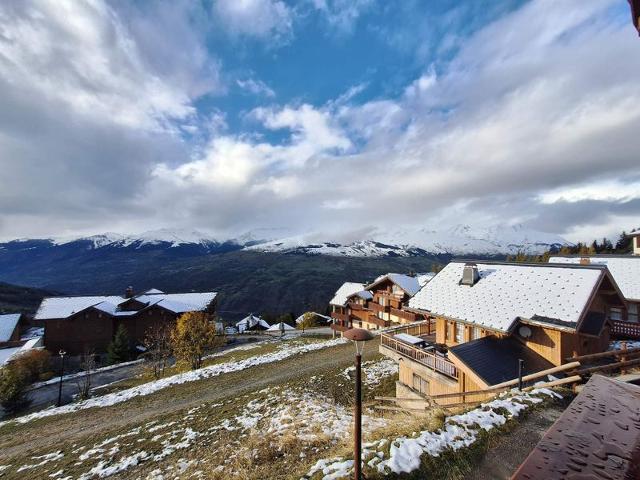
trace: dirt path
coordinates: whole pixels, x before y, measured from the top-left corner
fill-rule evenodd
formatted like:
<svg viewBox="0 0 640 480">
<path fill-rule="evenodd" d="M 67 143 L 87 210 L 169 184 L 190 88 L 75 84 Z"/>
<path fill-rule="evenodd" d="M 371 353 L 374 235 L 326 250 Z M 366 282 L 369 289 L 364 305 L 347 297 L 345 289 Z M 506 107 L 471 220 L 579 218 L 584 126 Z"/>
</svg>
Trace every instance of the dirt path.
<svg viewBox="0 0 640 480">
<path fill-rule="evenodd" d="M 294 356 L 281 361 L 249 368 L 242 371 L 224 374 L 208 379 L 171 387 L 143 397 L 138 397 L 110 407 L 95 408 L 33 421 L 23 425 L 10 424 L 0 430 L 0 463 L 15 455 L 54 447 L 64 443 L 84 444 L 92 441 L 92 437 L 108 433 L 114 433 L 137 424 L 207 402 L 214 402 L 244 394 L 271 386 L 309 377 L 337 367 L 348 366 L 353 363 L 354 348 L 351 344 L 338 346 Z M 370 342 L 365 352 L 365 359 L 377 354 L 378 342 Z"/>
<path fill-rule="evenodd" d="M 529 414 L 525 420 L 509 433 L 496 438 L 497 443 L 489 448 L 481 462 L 466 478 L 476 480 L 495 480 L 508 479 L 525 459 L 547 430 L 564 411 L 564 405 L 554 404 L 548 408 L 534 411 Z"/>
</svg>

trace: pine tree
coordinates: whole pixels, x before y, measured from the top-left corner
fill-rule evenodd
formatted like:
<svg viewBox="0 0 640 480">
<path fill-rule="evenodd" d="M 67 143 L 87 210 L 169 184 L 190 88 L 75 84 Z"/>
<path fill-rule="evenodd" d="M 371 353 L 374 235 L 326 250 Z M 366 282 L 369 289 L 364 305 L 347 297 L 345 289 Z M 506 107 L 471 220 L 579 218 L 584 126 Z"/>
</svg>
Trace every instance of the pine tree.
<svg viewBox="0 0 640 480">
<path fill-rule="evenodd" d="M 616 253 L 630 253 L 630 245 L 631 247 L 630 237 L 628 237 L 626 231 L 623 231 L 620 235 L 618 239 L 615 247 Z"/>
<path fill-rule="evenodd" d="M 109 364 L 114 364 L 124 362 L 129 359 L 129 340 L 127 331 L 123 324 L 120 324 L 113 339 L 109 345 L 107 351 L 107 355 Z"/>
</svg>

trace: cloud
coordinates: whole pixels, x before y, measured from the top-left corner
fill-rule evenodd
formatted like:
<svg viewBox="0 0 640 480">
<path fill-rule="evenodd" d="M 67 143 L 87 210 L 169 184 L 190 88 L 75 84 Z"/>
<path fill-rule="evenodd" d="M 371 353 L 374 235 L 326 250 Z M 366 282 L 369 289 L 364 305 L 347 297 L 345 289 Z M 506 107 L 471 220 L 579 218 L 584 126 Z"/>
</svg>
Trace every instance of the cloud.
<svg viewBox="0 0 640 480">
<path fill-rule="evenodd" d="M 191 11 L 190 3 L 154 4 L 147 19 L 127 3 L 66 4 L 67 14 L 36 15 L 32 12 L 53 7 L 17 2 L 0 5 L 0 210 L 0 235 L 114 230 L 129 231 L 168 226 L 184 226 L 235 233 L 261 226 L 283 226 L 295 231 L 331 231 L 334 235 L 404 224 L 431 225 L 517 223 L 568 236 L 614 234 L 616 230 L 637 224 L 640 170 L 638 163 L 640 120 L 639 62 L 629 61 L 637 54 L 637 39 L 628 21 L 628 11 L 612 0 L 575 3 L 534 0 L 513 11 L 506 11 L 468 32 L 452 31 L 446 54 L 422 63 L 417 73 L 391 96 L 359 82 L 341 96 L 321 102 L 286 97 L 275 73 L 267 86 L 252 76 L 235 77 L 237 86 L 257 97 L 242 96 L 240 120 L 230 114 L 210 98 L 230 94 L 221 74 L 223 64 L 206 43 L 213 18 L 224 19 L 227 30 L 239 43 L 245 39 L 292 41 L 293 11 L 282 2 L 217 2 L 212 9 Z M 321 12 L 339 12 L 339 1 L 316 4 Z M 268 62 L 280 61 L 279 53 L 268 52 Z M 456 9 L 455 18 L 464 18 L 464 10 Z M 279 103 L 268 93 L 277 88 Z"/>
<path fill-rule="evenodd" d="M 260 39 L 269 39 L 279 41 L 288 40 L 292 34 L 293 22 L 293 12 L 283 1 L 277 0 L 217 0 L 214 4 L 214 11 L 221 19 L 224 27 L 231 35 L 254 37 Z"/>
<path fill-rule="evenodd" d="M 245 80 L 240 79 L 236 80 L 237 85 L 242 89 L 254 95 L 258 95 L 263 96 L 270 98 L 275 97 L 275 92 L 270 87 L 260 80 L 250 78 Z"/>
<path fill-rule="evenodd" d="M 352 32 L 358 20 L 363 13 L 374 5 L 374 0 L 309 0 L 318 13 L 320 13 L 327 23 L 330 28 L 341 33 L 348 33 Z"/>
</svg>

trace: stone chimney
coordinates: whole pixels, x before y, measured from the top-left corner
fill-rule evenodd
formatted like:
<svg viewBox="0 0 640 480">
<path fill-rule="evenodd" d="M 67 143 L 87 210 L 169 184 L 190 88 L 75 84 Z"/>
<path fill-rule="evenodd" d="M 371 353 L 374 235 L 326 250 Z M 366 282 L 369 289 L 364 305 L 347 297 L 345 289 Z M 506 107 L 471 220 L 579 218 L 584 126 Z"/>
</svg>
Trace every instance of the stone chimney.
<svg viewBox="0 0 640 480">
<path fill-rule="evenodd" d="M 125 298 L 132 298 L 134 295 L 134 291 L 132 286 L 128 286 L 125 291 Z"/>
<path fill-rule="evenodd" d="M 590 265 L 591 263 L 590 258 L 588 257 L 582 257 L 580 260 L 580 265 Z"/>
<path fill-rule="evenodd" d="M 461 285 L 465 285 L 472 286 L 476 284 L 480 278 L 479 272 L 476 263 L 466 263 L 463 268 L 462 278 L 460 282 Z"/>
</svg>

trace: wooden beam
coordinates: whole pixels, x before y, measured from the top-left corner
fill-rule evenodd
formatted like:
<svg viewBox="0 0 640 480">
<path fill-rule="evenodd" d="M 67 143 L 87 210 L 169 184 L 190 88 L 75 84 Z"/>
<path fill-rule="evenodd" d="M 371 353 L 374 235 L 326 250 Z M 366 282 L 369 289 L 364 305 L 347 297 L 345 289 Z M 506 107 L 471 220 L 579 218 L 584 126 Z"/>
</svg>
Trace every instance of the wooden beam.
<svg viewBox="0 0 640 480">
<path fill-rule="evenodd" d="M 574 370 L 574 373 L 578 375 L 582 375 L 590 373 L 608 370 L 635 365 L 640 365 L 640 358 L 631 360 L 618 362 L 606 365 L 599 366 L 578 370 Z"/>
<path fill-rule="evenodd" d="M 567 357 L 566 360 L 569 361 L 577 361 L 588 360 L 613 356 L 627 355 L 634 354 L 640 354 L 640 347 L 635 348 L 615 350 L 591 354 L 584 355 L 575 357 Z"/>
<path fill-rule="evenodd" d="M 406 413 L 419 411 L 420 412 L 425 412 L 426 408 L 422 409 L 416 408 L 406 408 L 387 406 L 374 406 L 375 409 L 391 411 L 402 411 Z"/>
<path fill-rule="evenodd" d="M 575 361 L 566 364 L 555 367 L 522 377 L 523 382 L 526 382 L 532 380 L 551 374 L 561 372 L 572 369 L 575 369 L 580 366 L 580 361 Z M 512 386 L 517 384 L 519 380 L 517 378 L 512 380 L 491 386 L 492 389 L 496 389 L 502 387 Z"/>
<path fill-rule="evenodd" d="M 376 395 L 375 400 L 386 401 L 391 401 L 418 402 L 428 402 L 428 399 L 407 398 L 405 397 L 381 397 L 377 396 Z"/>
</svg>

